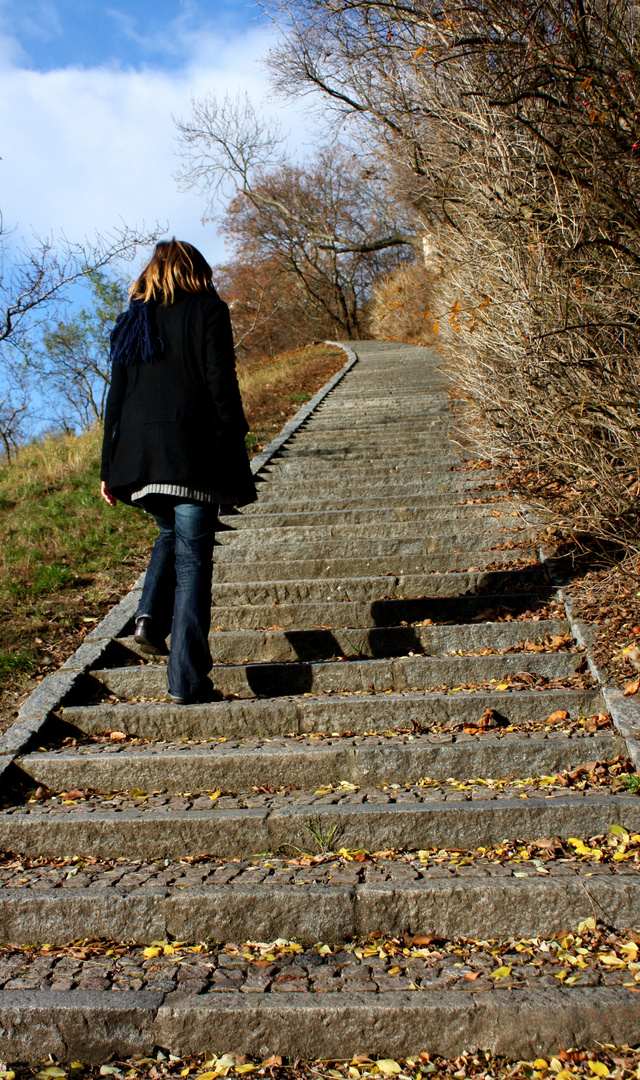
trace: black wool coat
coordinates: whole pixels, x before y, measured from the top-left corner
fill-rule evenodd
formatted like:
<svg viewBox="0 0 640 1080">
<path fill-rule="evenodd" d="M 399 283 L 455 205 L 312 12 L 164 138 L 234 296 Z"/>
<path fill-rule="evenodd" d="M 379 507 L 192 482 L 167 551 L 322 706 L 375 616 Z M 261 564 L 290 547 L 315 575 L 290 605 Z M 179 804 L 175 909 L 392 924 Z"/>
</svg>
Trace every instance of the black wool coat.
<svg viewBox="0 0 640 1080">
<path fill-rule="evenodd" d="M 179 292 L 171 305 L 148 304 L 151 327 L 165 346 L 149 363 L 112 364 L 111 384 L 106 405 L 101 477 L 115 496 L 126 503 L 131 493 L 150 484 L 172 484 L 219 493 L 219 501 L 243 505 L 257 498 L 244 441 L 248 427 L 243 410 L 236 374 L 232 333 L 228 306 L 214 294 Z"/>
</svg>

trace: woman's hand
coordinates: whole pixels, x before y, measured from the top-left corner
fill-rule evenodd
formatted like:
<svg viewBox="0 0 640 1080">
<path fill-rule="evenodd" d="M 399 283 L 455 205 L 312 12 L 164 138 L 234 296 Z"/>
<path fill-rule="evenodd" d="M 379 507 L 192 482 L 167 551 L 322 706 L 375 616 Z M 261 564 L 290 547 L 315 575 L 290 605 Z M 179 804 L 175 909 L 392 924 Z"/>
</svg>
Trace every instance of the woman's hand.
<svg viewBox="0 0 640 1080">
<path fill-rule="evenodd" d="M 117 499 L 109 493 L 108 484 L 104 481 L 102 481 L 101 486 L 101 495 L 104 500 L 111 506 L 116 506 Z"/>
</svg>

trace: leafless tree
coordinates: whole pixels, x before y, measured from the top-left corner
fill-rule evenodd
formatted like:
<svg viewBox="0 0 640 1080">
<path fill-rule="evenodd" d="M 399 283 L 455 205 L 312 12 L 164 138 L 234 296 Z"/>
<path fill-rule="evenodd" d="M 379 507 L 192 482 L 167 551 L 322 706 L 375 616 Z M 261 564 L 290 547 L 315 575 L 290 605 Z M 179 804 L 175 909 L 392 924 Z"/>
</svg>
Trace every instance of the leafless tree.
<svg viewBox="0 0 640 1080">
<path fill-rule="evenodd" d="M 206 220 L 219 215 L 219 195 L 232 196 L 222 225 L 243 258 L 250 247 L 254 258 L 279 263 L 280 268 L 297 279 L 307 294 L 308 302 L 331 320 L 346 337 L 356 337 L 361 331 L 361 310 L 370 293 L 372 282 L 384 271 L 410 257 L 417 239 L 399 205 L 390 206 L 381 170 L 337 142 L 320 148 L 310 160 L 300 165 L 288 162 L 279 129 L 258 115 L 246 99 L 217 101 L 212 97 L 193 104 L 191 120 L 179 123 L 179 138 L 184 164 L 179 176 L 182 187 L 199 189 L 207 200 Z"/>
<path fill-rule="evenodd" d="M 469 398 L 482 454 L 509 464 L 519 485 L 562 528 L 587 532 L 640 550 L 640 314 L 638 307 L 640 236 L 638 99 L 640 80 L 636 8 L 617 0 L 499 0 L 401 3 L 396 0 L 296 0 L 277 11 L 284 37 L 272 61 L 280 89 L 293 94 L 316 92 L 337 123 L 350 122 L 352 141 L 358 132 L 393 164 L 398 197 L 409 200 L 433 241 L 432 267 L 434 299 L 432 324 L 454 379 Z"/>
<path fill-rule="evenodd" d="M 0 443 L 6 460 L 10 462 L 14 453 L 18 449 L 26 434 L 30 408 L 30 383 L 29 374 L 20 358 L 13 358 L 0 373 Z"/>
<path fill-rule="evenodd" d="M 117 317 L 128 304 L 125 282 L 121 278 L 107 277 L 102 271 L 93 271 L 85 276 L 91 303 L 62 318 L 55 324 L 45 324 L 41 348 L 31 350 L 28 363 L 37 372 L 50 394 L 51 407 L 60 421 L 71 430 L 85 430 L 103 419 L 111 371 L 109 341 L 110 332 Z"/>
<path fill-rule="evenodd" d="M 59 240 L 34 238 L 30 246 L 16 244 L 11 234 L 3 233 L 0 226 L 0 383 L 2 387 L 3 414 L 6 418 L 6 439 L 0 435 L 7 454 L 16 447 L 28 421 L 33 423 L 43 406 L 33 395 L 33 379 L 28 375 L 42 369 L 37 362 L 37 341 L 46 327 L 46 321 L 66 300 L 70 288 L 86 280 L 112 264 L 133 258 L 141 246 L 149 245 L 156 237 L 156 231 L 143 233 L 125 227 L 111 235 L 82 243 L 71 243 L 63 237 Z M 76 380 L 78 403 L 84 392 L 87 399 L 82 404 L 87 421 L 93 412 L 87 386 L 82 389 L 80 381 Z M 72 351 L 67 350 L 63 379 L 69 377 L 69 365 L 73 363 Z M 59 418 L 63 426 L 74 426 L 63 410 Z M 57 360 L 63 367 L 63 357 L 61 353 Z"/>
</svg>

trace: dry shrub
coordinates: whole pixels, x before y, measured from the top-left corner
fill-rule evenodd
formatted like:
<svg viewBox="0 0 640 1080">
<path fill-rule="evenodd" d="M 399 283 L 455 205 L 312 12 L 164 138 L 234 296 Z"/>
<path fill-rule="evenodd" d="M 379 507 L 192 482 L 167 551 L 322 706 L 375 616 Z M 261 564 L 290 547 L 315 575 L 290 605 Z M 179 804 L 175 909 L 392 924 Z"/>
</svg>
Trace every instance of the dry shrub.
<svg viewBox="0 0 640 1080">
<path fill-rule="evenodd" d="M 400 269 L 382 279 L 375 287 L 370 309 L 369 330 L 373 337 L 384 340 L 401 341 L 429 345 L 433 344 L 434 336 L 432 329 L 433 316 L 431 311 L 433 272 L 420 262 Z"/>
<path fill-rule="evenodd" d="M 395 199 L 412 206 L 433 242 L 433 328 L 457 389 L 469 402 L 480 454 L 510 467 L 521 492 L 563 531 L 621 543 L 629 552 L 640 552 L 640 190 L 640 136 L 637 113 L 640 96 L 640 8 L 623 0 L 485 0 L 480 4 L 457 0 L 435 5 L 387 0 L 291 0 L 282 7 L 296 15 L 283 20 L 285 38 L 274 57 L 277 84 L 291 93 L 323 92 L 325 107 L 361 128 L 363 153 L 377 152 L 395 172 Z M 416 327 L 397 329 L 390 316 L 404 301 L 401 289 L 380 329 L 384 336 L 408 336 Z"/>
</svg>

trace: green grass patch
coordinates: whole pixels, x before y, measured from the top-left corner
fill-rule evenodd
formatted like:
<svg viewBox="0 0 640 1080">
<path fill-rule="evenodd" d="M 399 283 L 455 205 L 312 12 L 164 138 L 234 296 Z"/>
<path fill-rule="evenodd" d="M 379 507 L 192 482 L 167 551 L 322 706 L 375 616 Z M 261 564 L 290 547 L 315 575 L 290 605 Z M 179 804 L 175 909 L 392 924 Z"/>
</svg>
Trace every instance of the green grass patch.
<svg viewBox="0 0 640 1080">
<path fill-rule="evenodd" d="M 0 679 L 4 679 L 8 676 L 30 672 L 35 668 L 35 664 L 34 657 L 25 651 L 17 652 L 11 652 L 0 650 Z"/>
</svg>

